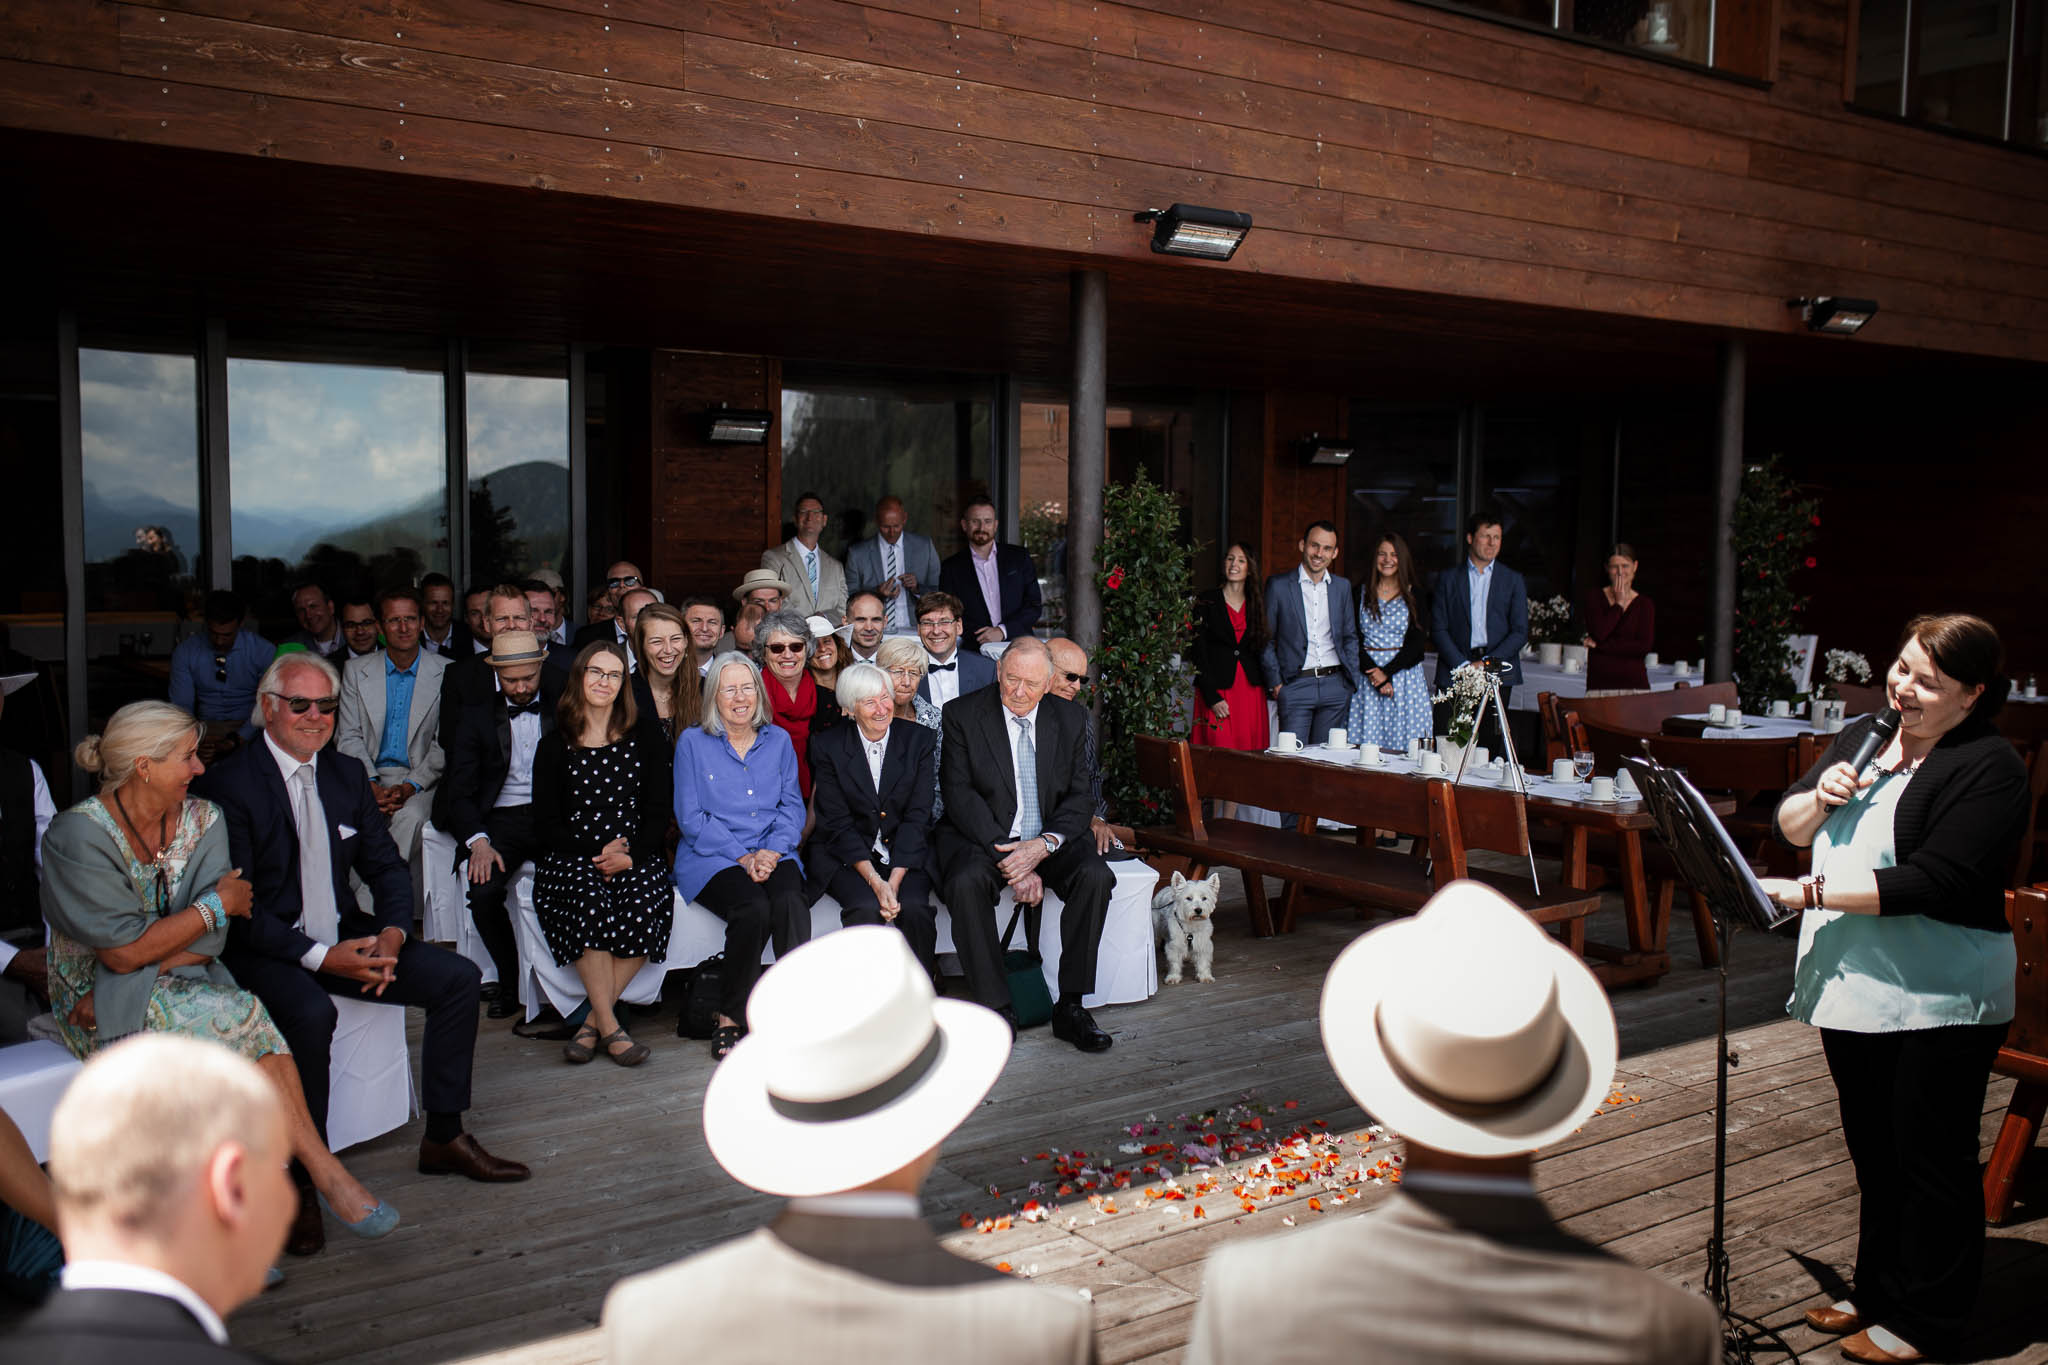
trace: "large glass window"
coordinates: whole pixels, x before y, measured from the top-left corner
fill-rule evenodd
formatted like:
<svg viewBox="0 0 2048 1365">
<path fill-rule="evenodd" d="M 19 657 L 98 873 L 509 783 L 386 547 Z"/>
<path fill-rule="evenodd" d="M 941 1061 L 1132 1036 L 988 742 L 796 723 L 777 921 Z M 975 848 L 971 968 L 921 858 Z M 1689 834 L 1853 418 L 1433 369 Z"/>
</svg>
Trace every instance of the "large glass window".
<svg viewBox="0 0 2048 1365">
<path fill-rule="evenodd" d="M 269 352 L 232 354 L 227 362 L 233 579 L 268 635 L 288 635 L 292 629 L 289 595 L 294 582 L 311 578 L 337 598 L 416 580 L 426 570 L 449 570 L 446 516 L 447 474 L 444 374 L 440 348 L 360 356 Z"/>
<path fill-rule="evenodd" d="M 1426 4 L 1489 15 L 1525 28 L 1546 29 L 1615 48 L 1698 65 L 1758 79 L 1768 78 L 1771 26 L 1777 21 L 1774 6 L 1743 0 L 1421 0 Z"/>
<path fill-rule="evenodd" d="M 2043 24 L 2048 21 L 2048 0 L 1861 0 L 1858 12 L 1854 105 L 1863 109 L 1907 118 L 1927 126 L 2035 146 L 2048 146 L 2048 117 L 2043 110 L 2044 71 Z"/>
<path fill-rule="evenodd" d="M 1919 0 L 1914 116 L 1931 125 L 1997 138 L 2005 135 L 2007 72 L 2013 11 L 2011 0 Z"/>
<path fill-rule="evenodd" d="M 1418 590 L 1424 591 L 1435 574 L 1456 562 L 1462 550 L 1459 474 L 1462 446 L 1462 421 L 1456 409 L 1392 410 L 1362 403 L 1354 406 L 1350 430 L 1355 453 L 1348 465 L 1347 525 L 1343 526 L 1346 573 L 1357 582 L 1370 581 L 1372 553 L 1383 533 L 1398 533 L 1408 545 L 1416 568 Z M 1286 566 L 1266 566 L 1270 573 Z"/>
<path fill-rule="evenodd" d="M 196 356 L 80 347 L 79 366 L 86 608 L 119 616 L 121 653 L 165 653 L 171 648 L 176 621 L 202 580 L 200 492 L 198 366 Z"/>
<path fill-rule="evenodd" d="M 493 583 L 524 576 L 539 568 L 553 569 L 570 582 L 568 506 L 569 482 L 567 439 L 569 397 L 565 354 L 562 349 L 472 345 L 466 382 L 469 573 L 465 583 Z"/>
<path fill-rule="evenodd" d="M 1560 594 L 1576 602 L 1573 558 L 1580 540 L 1581 432 L 1577 421 L 1552 417 L 1486 413 L 1480 462 L 1482 493 L 1475 506 L 1500 513 L 1503 523 L 1502 561 L 1524 575 L 1532 600 Z"/>
</svg>

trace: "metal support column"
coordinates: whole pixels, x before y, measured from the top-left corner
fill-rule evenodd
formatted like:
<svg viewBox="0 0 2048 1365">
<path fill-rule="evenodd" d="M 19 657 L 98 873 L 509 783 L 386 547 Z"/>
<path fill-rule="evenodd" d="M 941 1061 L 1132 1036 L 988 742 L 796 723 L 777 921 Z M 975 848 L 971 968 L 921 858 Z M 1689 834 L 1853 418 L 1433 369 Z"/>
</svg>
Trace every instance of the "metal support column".
<svg viewBox="0 0 2048 1365">
<path fill-rule="evenodd" d="M 197 562 L 194 566 L 210 590 L 232 590 L 232 507 L 230 495 L 230 452 L 226 333 L 224 320 L 210 317 L 203 327 L 199 357 L 201 406 L 201 509 L 205 558 L 203 572 Z"/>
<path fill-rule="evenodd" d="M 1066 563 L 1066 610 L 1068 635 L 1090 652 L 1100 643 L 1102 632 L 1101 604 L 1093 573 L 1103 533 L 1103 496 L 1106 483 L 1106 277 L 1101 270 L 1076 270 L 1072 276 L 1071 324 L 1074 354 L 1069 431 L 1070 452 Z"/>
<path fill-rule="evenodd" d="M 1731 542 L 1732 520 L 1744 470 L 1743 439 L 1746 385 L 1746 343 L 1732 338 L 1722 343 L 1719 353 L 1719 397 L 1716 422 L 1714 498 L 1715 516 L 1712 595 L 1709 625 L 1708 681 L 1730 681 L 1734 671 L 1733 639 L 1736 609 L 1736 556 Z"/>
<path fill-rule="evenodd" d="M 60 504 L 64 573 L 64 666 L 65 752 L 68 756 L 90 730 L 87 708 L 87 623 L 85 605 L 82 433 L 77 316 L 68 309 L 59 315 L 56 334 L 60 461 Z M 74 794 L 94 790 L 83 771 L 73 767 L 68 786 Z"/>
<path fill-rule="evenodd" d="M 470 554 L 470 491 L 468 486 L 466 385 L 468 356 L 466 341 L 458 338 L 446 341 L 444 364 L 444 390 L 446 485 L 448 572 L 456 587 L 458 608 L 474 577 Z"/>
<path fill-rule="evenodd" d="M 571 343 L 568 356 L 568 417 L 566 437 L 569 456 L 569 544 L 566 563 L 561 566 L 566 591 L 565 615 L 578 619 L 591 584 L 586 436 L 587 426 L 587 393 L 586 348 L 580 343 Z"/>
</svg>

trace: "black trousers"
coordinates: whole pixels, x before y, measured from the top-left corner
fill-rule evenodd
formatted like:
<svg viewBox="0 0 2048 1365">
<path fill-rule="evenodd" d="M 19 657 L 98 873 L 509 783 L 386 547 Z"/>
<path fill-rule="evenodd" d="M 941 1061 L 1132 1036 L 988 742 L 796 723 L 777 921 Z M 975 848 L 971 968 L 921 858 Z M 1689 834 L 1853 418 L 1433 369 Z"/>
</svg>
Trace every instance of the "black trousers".
<svg viewBox="0 0 2048 1365">
<path fill-rule="evenodd" d="M 1952 1026 L 1874 1034 L 1822 1029 L 1823 1049 L 1838 1090 L 1843 1134 L 1856 1172 L 1861 1198 L 1853 1300 L 1861 1315 L 1879 1321 L 1922 1350 L 1937 1349 L 1960 1333 L 1975 1303 L 1981 1277 L 1985 1231 L 1979 1159 L 1981 1118 L 1991 1064 L 2009 1028 L 2002 1024 Z"/>
<path fill-rule="evenodd" d="M 898 890 L 900 910 L 894 923 L 927 973 L 937 977 L 936 910 L 931 900 L 931 879 L 922 869 L 908 869 Z M 883 924 L 878 899 L 871 887 L 852 867 L 841 867 L 834 875 L 826 890 L 840 906 L 842 926 Z M 886 881 L 892 870 L 877 863 L 877 869 Z"/>
<path fill-rule="evenodd" d="M 1078 999 L 1094 990 L 1097 956 L 1108 904 L 1115 887 L 1115 875 L 1095 849 L 1092 837 L 1085 834 L 1065 841 L 1058 852 L 1043 860 L 1036 870 L 1047 888 L 1062 900 L 1059 993 L 1062 999 Z M 964 845 L 956 849 L 944 872 L 943 898 L 951 916 L 955 944 L 973 998 L 992 1008 L 1005 1008 L 1011 1003 L 994 908 L 1006 884 L 992 854 L 976 845 Z"/>
<path fill-rule="evenodd" d="M 459 954 L 410 939 L 400 948 L 395 979 L 379 997 L 365 994 L 357 981 L 307 970 L 297 963 L 273 958 L 239 956 L 229 967 L 238 984 L 259 997 L 290 1047 L 313 1122 L 325 1140 L 330 1086 L 330 1051 L 337 1018 L 333 995 L 425 1009 L 426 1014 L 421 1053 L 421 1100 L 428 1113 L 460 1114 L 470 1107 L 472 1066 L 477 1032 L 481 974 L 475 964 Z M 375 930 L 345 917 L 340 930 L 344 938 L 363 936 Z"/>
<path fill-rule="evenodd" d="M 714 875 L 693 899 L 726 922 L 721 1012 L 744 1027 L 746 1002 L 761 973 L 762 948 L 772 941 L 778 960 L 810 938 L 810 913 L 801 875 L 794 860 L 782 858 L 764 882 L 757 882 L 737 864 Z"/>
<path fill-rule="evenodd" d="M 501 991 L 516 992 L 519 980 L 516 940 L 507 905 L 511 883 L 523 863 L 538 859 L 543 851 L 535 833 L 531 805 L 496 808 L 485 816 L 485 834 L 503 862 L 503 868 L 495 869 L 486 883 L 468 882 L 468 902 L 472 921 L 496 969 Z M 468 856 L 466 849 L 462 854 L 465 868 Z"/>
</svg>

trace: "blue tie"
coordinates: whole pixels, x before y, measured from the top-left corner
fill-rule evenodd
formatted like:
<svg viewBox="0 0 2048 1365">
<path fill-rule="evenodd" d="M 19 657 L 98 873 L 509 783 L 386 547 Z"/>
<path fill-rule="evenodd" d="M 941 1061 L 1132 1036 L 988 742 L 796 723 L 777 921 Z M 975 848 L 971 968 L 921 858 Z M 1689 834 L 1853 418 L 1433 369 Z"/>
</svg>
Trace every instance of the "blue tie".
<svg viewBox="0 0 2048 1365">
<path fill-rule="evenodd" d="M 1016 763 L 1021 794 L 1020 803 L 1020 838 L 1026 840 L 1038 837 L 1042 832 L 1042 825 L 1034 747 L 1029 723 L 1025 718 L 1014 718 L 1020 732 L 1016 756 Z"/>
<path fill-rule="evenodd" d="M 819 570 L 816 550 L 805 550 L 806 568 L 812 600 L 815 605 L 817 597 L 819 584 Z"/>
</svg>

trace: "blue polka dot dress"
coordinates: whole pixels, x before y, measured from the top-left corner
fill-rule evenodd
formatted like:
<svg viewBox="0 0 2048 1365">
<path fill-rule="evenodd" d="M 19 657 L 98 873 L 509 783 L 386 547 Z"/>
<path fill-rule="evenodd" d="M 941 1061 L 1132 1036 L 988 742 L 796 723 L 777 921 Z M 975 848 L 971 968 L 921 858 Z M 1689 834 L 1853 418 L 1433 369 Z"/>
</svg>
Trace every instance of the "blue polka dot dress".
<svg viewBox="0 0 2048 1365">
<path fill-rule="evenodd" d="M 1353 694 L 1348 726 L 1349 739 L 1355 744 L 1374 743 L 1384 750 L 1405 751 L 1409 738 L 1430 739 L 1432 718 L 1428 692 L 1423 680 L 1423 669 L 1418 665 L 1392 675 L 1393 696 L 1384 696 L 1366 683 Z M 1410 616 L 1408 604 L 1398 597 L 1381 604 L 1381 615 L 1375 620 L 1362 599 L 1359 611 L 1359 630 L 1363 652 L 1375 665 L 1384 668 L 1398 652 L 1408 629 Z"/>
<path fill-rule="evenodd" d="M 569 964 L 591 948 L 621 957 L 663 960 L 671 931 L 673 900 L 669 869 L 658 859 L 635 858 L 633 866 L 606 879 L 588 857 L 550 851 L 538 861 L 534 889 L 535 910 L 552 954 L 560 966 Z M 641 783 L 661 780 L 660 772 L 650 773 L 631 734 L 604 748 L 567 747 L 564 812 L 571 834 L 597 848 L 617 836 L 632 839 L 639 813 Z"/>
</svg>

